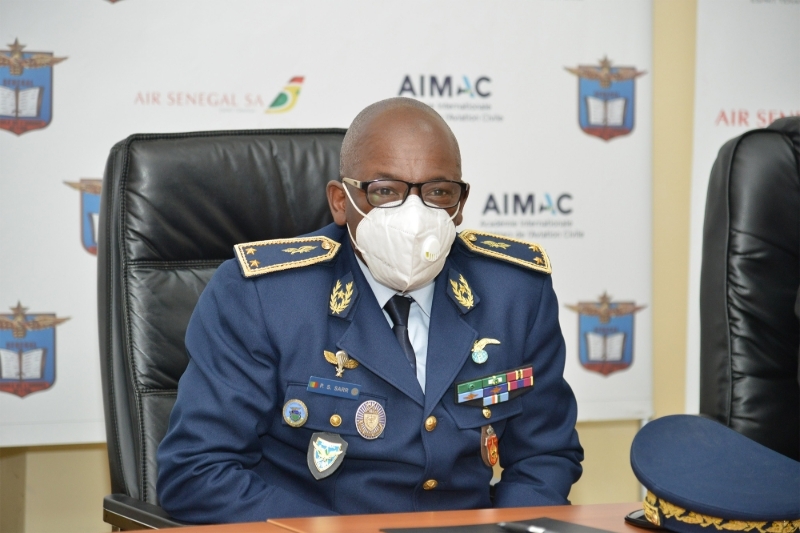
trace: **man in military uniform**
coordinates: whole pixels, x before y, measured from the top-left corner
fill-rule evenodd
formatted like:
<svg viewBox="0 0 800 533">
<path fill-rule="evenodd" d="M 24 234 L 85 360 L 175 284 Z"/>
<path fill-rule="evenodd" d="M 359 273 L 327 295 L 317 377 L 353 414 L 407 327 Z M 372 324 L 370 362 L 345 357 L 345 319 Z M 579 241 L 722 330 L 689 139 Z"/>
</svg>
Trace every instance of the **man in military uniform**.
<svg viewBox="0 0 800 533">
<path fill-rule="evenodd" d="M 327 192 L 335 223 L 307 236 L 236 245 L 236 259 L 222 264 L 202 295 L 187 330 L 186 345 L 191 359 L 181 382 L 168 433 L 160 446 L 158 490 L 161 504 L 175 518 L 192 522 L 256 521 L 279 517 L 567 504 L 570 487 L 581 475 L 582 451 L 575 430 L 577 403 L 563 376 L 565 350 L 547 254 L 536 244 L 470 230 L 455 234 L 470 187 L 462 181 L 459 147 L 447 124 L 429 106 L 399 97 L 368 106 L 354 121 L 342 144 L 341 181 L 329 183 Z M 491 498 L 489 483 L 498 460 L 504 470 Z"/>
</svg>

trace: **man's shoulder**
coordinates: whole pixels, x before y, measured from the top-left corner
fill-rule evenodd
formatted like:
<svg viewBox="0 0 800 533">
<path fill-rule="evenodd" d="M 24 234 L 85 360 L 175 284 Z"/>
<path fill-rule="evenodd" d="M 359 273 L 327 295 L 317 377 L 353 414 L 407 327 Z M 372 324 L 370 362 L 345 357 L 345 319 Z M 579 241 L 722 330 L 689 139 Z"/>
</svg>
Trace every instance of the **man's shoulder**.
<svg viewBox="0 0 800 533">
<path fill-rule="evenodd" d="M 487 258 L 493 260 L 482 262 L 488 266 L 493 264 L 502 265 L 512 265 L 524 271 L 547 275 L 551 274 L 552 270 L 550 260 L 543 247 L 536 243 L 486 232 L 468 229 L 462 231 L 458 234 L 454 248 L 467 257 L 474 257 Z"/>
<path fill-rule="evenodd" d="M 322 263 L 329 263 L 336 257 L 341 248 L 341 243 L 344 233 L 343 229 L 334 224 L 330 224 L 315 232 L 291 238 L 284 238 L 241 243 L 234 246 L 235 260 L 238 265 L 241 276 L 248 278 L 261 276 L 275 272 L 296 269 Z"/>
</svg>

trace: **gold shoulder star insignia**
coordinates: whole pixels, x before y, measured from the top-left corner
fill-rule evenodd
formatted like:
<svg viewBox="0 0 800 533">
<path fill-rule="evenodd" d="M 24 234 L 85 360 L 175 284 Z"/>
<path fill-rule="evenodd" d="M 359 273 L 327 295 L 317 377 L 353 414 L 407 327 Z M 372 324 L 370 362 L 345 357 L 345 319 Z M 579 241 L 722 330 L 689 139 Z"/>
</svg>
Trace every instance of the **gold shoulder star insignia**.
<svg viewBox="0 0 800 533">
<path fill-rule="evenodd" d="M 250 267 L 252 268 L 256 268 L 260 265 L 259 261 L 258 261 L 254 259 L 249 262 Z"/>
<path fill-rule="evenodd" d="M 245 249 L 245 251 L 247 255 L 251 255 L 255 254 L 256 250 L 256 249 L 252 247 L 249 247 Z"/>
</svg>

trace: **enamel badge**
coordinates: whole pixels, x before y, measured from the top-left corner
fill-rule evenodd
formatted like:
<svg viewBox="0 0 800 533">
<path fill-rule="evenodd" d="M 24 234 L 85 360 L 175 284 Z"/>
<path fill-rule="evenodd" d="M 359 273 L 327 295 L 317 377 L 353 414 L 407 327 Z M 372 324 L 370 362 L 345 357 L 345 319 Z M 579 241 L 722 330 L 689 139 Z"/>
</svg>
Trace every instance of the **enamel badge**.
<svg viewBox="0 0 800 533">
<path fill-rule="evenodd" d="M 499 459 L 498 440 L 497 436 L 491 425 L 482 426 L 481 433 L 481 457 L 483 461 L 488 467 L 492 467 L 497 464 Z"/>
<path fill-rule="evenodd" d="M 356 427 L 359 434 L 364 438 L 370 440 L 377 438 L 381 435 L 386 425 L 386 417 L 385 412 L 381 404 L 373 400 L 369 400 L 362 403 L 357 410 L 355 418 Z"/>
<path fill-rule="evenodd" d="M 296 399 L 292 399 L 287 401 L 283 408 L 283 417 L 285 422 L 292 427 L 300 427 L 304 425 L 308 418 L 308 409 L 303 401 Z"/>
<path fill-rule="evenodd" d="M 318 480 L 328 477 L 336 471 L 342 463 L 345 456 L 348 444 L 340 435 L 332 433 L 322 432 L 318 432 L 312 434 L 307 453 L 307 463 L 310 471 L 314 478 Z"/>
<path fill-rule="evenodd" d="M 471 357 L 474 362 L 478 364 L 482 364 L 486 362 L 488 358 L 488 354 L 484 348 L 489 344 L 496 344 L 498 345 L 502 343 L 495 339 L 487 338 L 483 338 L 478 340 L 473 344 Z"/>
</svg>

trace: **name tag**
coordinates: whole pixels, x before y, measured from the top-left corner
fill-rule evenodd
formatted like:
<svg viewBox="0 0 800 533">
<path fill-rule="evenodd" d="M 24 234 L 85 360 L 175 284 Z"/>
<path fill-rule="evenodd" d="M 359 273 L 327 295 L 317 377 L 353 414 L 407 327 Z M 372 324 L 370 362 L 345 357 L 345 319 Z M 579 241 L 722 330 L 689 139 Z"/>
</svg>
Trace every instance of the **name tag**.
<svg viewBox="0 0 800 533">
<path fill-rule="evenodd" d="M 308 383 L 307 391 L 315 393 L 338 397 L 353 400 L 359 400 L 361 386 L 357 384 L 341 381 L 311 376 Z"/>
</svg>

